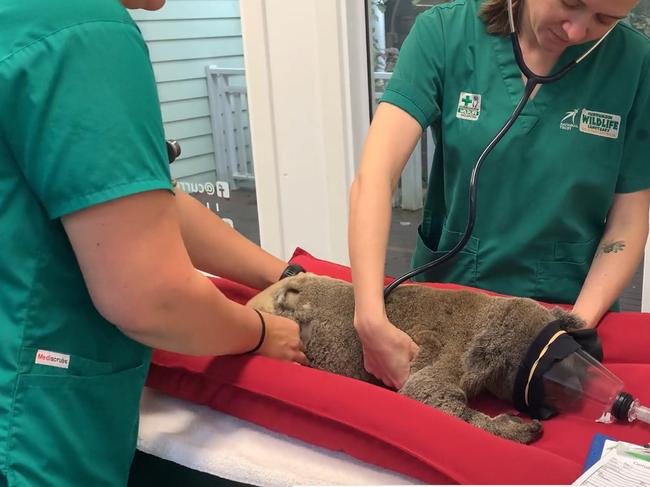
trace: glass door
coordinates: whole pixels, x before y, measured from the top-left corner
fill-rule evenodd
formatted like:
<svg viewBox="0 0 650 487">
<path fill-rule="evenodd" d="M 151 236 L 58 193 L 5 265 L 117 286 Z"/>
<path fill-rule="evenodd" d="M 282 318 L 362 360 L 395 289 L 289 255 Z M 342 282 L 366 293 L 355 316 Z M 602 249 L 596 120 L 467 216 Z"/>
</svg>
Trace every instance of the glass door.
<svg viewBox="0 0 650 487">
<path fill-rule="evenodd" d="M 178 187 L 195 198 L 251 240 L 259 244 L 259 228 L 248 116 L 248 108 L 239 4 L 238 0 L 210 1 L 168 0 L 161 10 L 153 12 L 139 10 L 131 11 L 148 45 L 158 87 L 166 138 L 177 140 L 181 146 L 182 154 L 171 166 L 172 177 L 178 182 Z"/>
<path fill-rule="evenodd" d="M 416 241 L 417 228 L 422 217 L 422 210 L 435 147 L 431 132 L 427 130 L 423 135 L 407 164 L 393 198 L 393 210 L 385 271 L 387 275 L 398 276 L 410 270 L 410 262 Z M 371 104 L 374 111 L 390 79 L 402 45 L 418 14 L 443 1 L 429 0 L 367 0 L 369 27 L 368 25 L 370 57 Z"/>
</svg>

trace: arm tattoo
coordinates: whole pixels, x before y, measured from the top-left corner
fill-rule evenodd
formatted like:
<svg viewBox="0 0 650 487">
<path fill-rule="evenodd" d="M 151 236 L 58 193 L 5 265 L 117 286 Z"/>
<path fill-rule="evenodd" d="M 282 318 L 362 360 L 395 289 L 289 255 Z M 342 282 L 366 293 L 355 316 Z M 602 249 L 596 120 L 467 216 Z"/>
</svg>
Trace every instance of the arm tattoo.
<svg viewBox="0 0 650 487">
<path fill-rule="evenodd" d="M 625 248 L 625 241 L 616 241 L 614 242 L 606 242 L 601 244 L 598 249 L 597 254 L 603 253 L 604 254 L 615 253 L 622 252 Z"/>
</svg>

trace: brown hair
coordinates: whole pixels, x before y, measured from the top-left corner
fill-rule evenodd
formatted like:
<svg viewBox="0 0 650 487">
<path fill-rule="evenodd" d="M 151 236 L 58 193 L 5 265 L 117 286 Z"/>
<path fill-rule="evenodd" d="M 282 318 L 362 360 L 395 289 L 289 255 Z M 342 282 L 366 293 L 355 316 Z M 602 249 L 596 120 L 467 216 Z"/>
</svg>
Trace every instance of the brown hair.
<svg viewBox="0 0 650 487">
<path fill-rule="evenodd" d="M 481 18 L 485 22 L 487 31 L 490 34 L 506 36 L 510 34 L 510 27 L 508 13 L 507 0 L 486 0 L 481 7 L 480 14 Z M 513 6 L 513 14 L 516 22 L 521 16 L 521 11 L 523 0 L 512 0 Z"/>
</svg>

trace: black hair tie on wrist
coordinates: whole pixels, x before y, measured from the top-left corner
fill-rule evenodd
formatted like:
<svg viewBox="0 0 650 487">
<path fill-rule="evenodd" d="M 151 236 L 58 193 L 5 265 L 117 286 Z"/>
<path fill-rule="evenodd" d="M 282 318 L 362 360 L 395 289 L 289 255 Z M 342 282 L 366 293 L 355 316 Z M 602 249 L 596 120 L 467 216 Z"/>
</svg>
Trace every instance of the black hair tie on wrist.
<svg viewBox="0 0 650 487">
<path fill-rule="evenodd" d="M 253 309 L 258 315 L 260 319 L 260 328 L 261 328 L 259 341 L 255 347 L 247 353 L 250 354 L 254 353 L 260 349 L 260 348 L 263 344 L 265 339 L 266 329 L 266 324 L 263 316 L 261 312 L 256 309 Z"/>
</svg>

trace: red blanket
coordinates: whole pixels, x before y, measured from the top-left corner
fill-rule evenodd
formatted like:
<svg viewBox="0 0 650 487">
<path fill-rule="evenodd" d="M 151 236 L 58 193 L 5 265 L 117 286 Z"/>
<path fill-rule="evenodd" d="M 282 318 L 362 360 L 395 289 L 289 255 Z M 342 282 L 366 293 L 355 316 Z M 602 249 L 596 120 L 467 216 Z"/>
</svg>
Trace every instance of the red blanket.
<svg viewBox="0 0 650 487">
<path fill-rule="evenodd" d="M 214 357 L 191 357 L 156 350 L 146 385 L 171 395 L 204 405 L 315 445 L 346 453 L 361 460 L 403 473 L 428 483 L 459 484 L 570 484 L 579 476 L 593 436 L 600 433 L 638 444 L 650 443 L 650 427 L 643 424 L 602 425 L 566 414 L 545 422 L 543 437 L 531 445 L 523 445 L 494 436 L 451 416 L 385 389 L 352 379 L 305 367 L 256 356 Z M 607 367 L 624 381 L 626 390 L 646 404 L 650 404 L 650 317 L 640 313 L 608 313 L 599 329 Z M 350 280 L 349 268 L 317 259 L 298 248 L 292 260 L 314 273 Z M 217 279 L 213 282 L 230 298 L 245 303 L 256 291 L 230 281 Z M 472 405 L 490 414 L 512 411 L 512 407 L 488 396 Z M 459 289 L 464 287 L 450 284 L 430 284 L 439 288 Z"/>
</svg>

